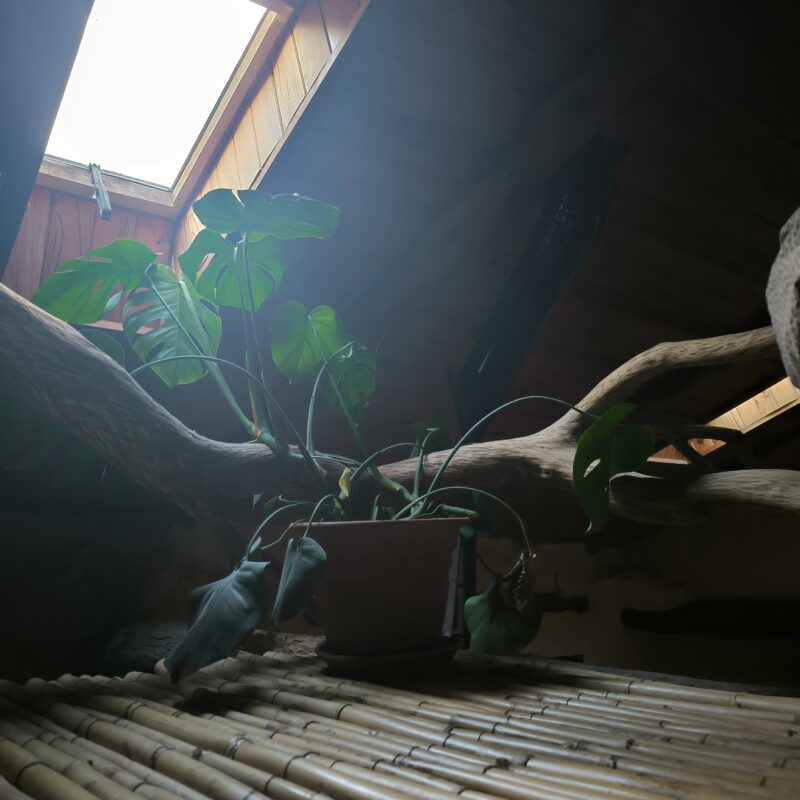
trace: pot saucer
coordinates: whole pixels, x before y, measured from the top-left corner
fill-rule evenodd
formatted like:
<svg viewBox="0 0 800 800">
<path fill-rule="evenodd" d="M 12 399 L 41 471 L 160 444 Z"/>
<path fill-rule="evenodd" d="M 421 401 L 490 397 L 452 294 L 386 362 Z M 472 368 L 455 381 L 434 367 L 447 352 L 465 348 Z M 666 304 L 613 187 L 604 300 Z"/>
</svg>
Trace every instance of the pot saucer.
<svg viewBox="0 0 800 800">
<path fill-rule="evenodd" d="M 327 647 L 327 640 L 323 640 L 316 648 L 317 655 L 326 663 L 328 670 L 332 673 L 356 677 L 364 677 L 417 674 L 440 668 L 449 663 L 463 642 L 459 637 L 443 637 L 439 644 L 434 647 L 419 651 L 395 653 L 375 656 L 347 655 L 332 652 Z"/>
</svg>

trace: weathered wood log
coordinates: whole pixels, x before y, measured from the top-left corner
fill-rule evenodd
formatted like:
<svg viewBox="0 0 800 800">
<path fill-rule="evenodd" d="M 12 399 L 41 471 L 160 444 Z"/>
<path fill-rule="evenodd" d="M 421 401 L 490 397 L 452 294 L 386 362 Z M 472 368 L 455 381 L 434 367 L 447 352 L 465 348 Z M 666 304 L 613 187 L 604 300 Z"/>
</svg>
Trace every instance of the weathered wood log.
<svg viewBox="0 0 800 800">
<path fill-rule="evenodd" d="M 70 327 L 0 285 L 0 336 L 6 344 L 0 351 L 1 386 L 39 409 L 91 445 L 102 457 L 138 483 L 173 500 L 199 521 L 225 527 L 230 514 L 247 506 L 253 493 L 302 493 L 302 478 L 292 472 L 267 448 L 258 444 L 230 444 L 210 440 L 187 428 L 158 404 L 121 368 Z M 790 471 L 745 470 L 700 476 L 688 482 L 631 475 L 614 481 L 611 508 L 623 517 L 660 524 L 689 524 L 727 513 L 800 514 L 800 475 Z M 494 487 L 552 485 L 568 491 L 572 489 L 571 467 L 581 417 L 570 411 L 562 419 L 541 432 L 519 438 L 475 444 L 463 448 L 449 466 L 446 483 Z M 595 412 L 623 399 L 649 379 L 673 369 L 779 357 L 771 328 L 694 341 L 661 344 L 633 358 L 606 378 L 581 401 L 580 406 Z M 415 462 L 410 460 L 384 466 L 385 473 L 400 482 L 411 483 Z M 431 475 L 448 453 L 440 452 L 426 458 L 426 474 Z M 328 458 L 321 465 L 335 477 L 340 465 Z"/>
</svg>

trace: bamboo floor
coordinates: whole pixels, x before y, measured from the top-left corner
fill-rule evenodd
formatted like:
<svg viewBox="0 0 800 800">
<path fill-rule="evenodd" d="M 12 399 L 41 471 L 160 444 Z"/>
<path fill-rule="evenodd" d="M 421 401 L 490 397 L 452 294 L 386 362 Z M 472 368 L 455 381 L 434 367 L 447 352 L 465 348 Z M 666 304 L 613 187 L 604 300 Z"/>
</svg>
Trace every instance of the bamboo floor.
<svg viewBox="0 0 800 800">
<path fill-rule="evenodd" d="M 597 671 L 582 665 L 524 657 L 492 658 L 459 653 L 453 665 L 442 672 L 375 683 L 329 676 L 315 656 L 268 652 L 263 655 L 240 653 L 173 685 L 159 675 L 132 672 L 123 678 L 65 676 L 56 681 L 30 680 L 24 686 L 0 680 L 0 799 L 74 800 L 140 798 L 147 800 L 254 800 L 265 797 L 287 800 L 410 798 L 441 800 L 452 797 L 560 800 L 696 798 L 800 798 L 800 699 L 700 688 Z"/>
</svg>

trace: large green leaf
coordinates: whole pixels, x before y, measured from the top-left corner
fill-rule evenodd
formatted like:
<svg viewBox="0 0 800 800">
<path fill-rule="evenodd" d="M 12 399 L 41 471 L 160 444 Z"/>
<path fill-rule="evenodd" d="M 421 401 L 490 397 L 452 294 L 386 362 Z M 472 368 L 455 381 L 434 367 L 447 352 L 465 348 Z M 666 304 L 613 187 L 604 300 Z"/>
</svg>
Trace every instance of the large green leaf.
<svg viewBox="0 0 800 800">
<path fill-rule="evenodd" d="M 110 334 L 102 330 L 95 328 L 82 328 L 80 331 L 84 337 L 88 340 L 96 347 L 122 366 L 125 367 L 125 350 L 122 344 Z"/>
<path fill-rule="evenodd" d="M 597 532 L 605 525 L 609 514 L 609 483 L 617 474 L 639 471 L 653 452 L 655 442 L 652 428 L 642 425 L 622 424 L 636 406 L 629 404 L 620 404 L 611 408 L 593 422 L 579 438 L 573 464 L 573 479 L 579 501 L 589 519 L 588 532 Z"/>
<path fill-rule="evenodd" d="M 238 263 L 234 263 L 234 245 L 215 232 L 207 228 L 200 231 L 191 245 L 178 259 L 183 272 L 196 286 L 199 293 L 214 303 L 219 305 L 250 310 L 250 304 L 247 292 L 247 284 L 244 280 L 244 259 L 240 256 Z M 250 242 L 246 249 L 249 281 L 256 310 L 277 290 L 282 278 L 284 269 L 277 241 L 269 236 Z M 202 263 L 211 254 L 211 259 L 203 270 L 199 272 Z"/>
<path fill-rule="evenodd" d="M 502 582 L 496 577 L 490 586 L 484 593 L 470 597 L 464 604 L 464 619 L 470 634 L 470 650 L 483 653 L 503 654 L 516 652 L 532 640 L 539 628 L 540 616 L 526 617 L 506 602 L 502 595 Z"/>
<path fill-rule="evenodd" d="M 145 362 L 175 356 L 196 355 L 198 346 L 203 355 L 216 356 L 221 334 L 221 321 L 215 310 L 208 306 L 191 283 L 177 277 L 166 267 L 158 265 L 149 274 L 158 293 L 150 286 L 129 296 L 125 305 L 123 320 L 124 330 L 136 354 Z M 168 387 L 195 382 L 205 374 L 206 368 L 202 361 L 185 359 L 154 366 L 154 370 Z"/>
<path fill-rule="evenodd" d="M 290 381 L 314 379 L 325 361 L 346 344 L 347 340 L 341 319 L 335 310 L 327 306 L 317 306 L 309 312 L 303 304 L 297 301 L 289 301 L 278 308 L 273 315 L 271 327 L 271 345 L 273 358 L 277 366 Z"/>
<path fill-rule="evenodd" d="M 264 614 L 267 603 L 267 592 L 265 572 L 269 562 L 243 561 L 231 574 L 220 580 L 193 590 L 189 596 L 190 626 L 185 636 L 165 659 L 165 665 L 173 683 L 203 667 L 229 655 L 256 627 Z"/>
<path fill-rule="evenodd" d="M 254 190 L 215 189 L 205 195 L 194 203 L 192 207 L 195 214 L 205 227 L 222 234 L 237 232 L 244 233 L 258 233 L 282 239 L 290 239 L 307 237 L 328 238 L 338 227 L 339 212 L 337 208 L 326 203 L 297 195 L 270 195 Z"/>
<path fill-rule="evenodd" d="M 324 549 L 314 540 L 307 536 L 289 541 L 285 557 L 279 586 L 271 616 L 273 625 L 277 625 L 303 611 L 311 601 L 324 575 L 327 564 L 327 557 Z"/>
<path fill-rule="evenodd" d="M 375 389 L 376 357 L 374 352 L 354 342 L 353 347 L 345 350 L 328 365 L 328 377 L 323 379 L 325 388 L 324 393 L 327 401 L 335 408 L 341 409 L 343 404 L 354 423 L 358 423 Z M 330 381 L 334 381 L 338 392 L 334 390 Z"/>
<path fill-rule="evenodd" d="M 99 320 L 113 304 L 117 287 L 123 292 L 131 291 L 141 285 L 147 268 L 155 261 L 157 255 L 143 244 L 130 240 L 116 240 L 111 244 L 91 251 L 83 257 L 62 263 L 41 286 L 33 296 L 33 302 L 58 318 L 72 323 L 90 323 Z"/>
</svg>

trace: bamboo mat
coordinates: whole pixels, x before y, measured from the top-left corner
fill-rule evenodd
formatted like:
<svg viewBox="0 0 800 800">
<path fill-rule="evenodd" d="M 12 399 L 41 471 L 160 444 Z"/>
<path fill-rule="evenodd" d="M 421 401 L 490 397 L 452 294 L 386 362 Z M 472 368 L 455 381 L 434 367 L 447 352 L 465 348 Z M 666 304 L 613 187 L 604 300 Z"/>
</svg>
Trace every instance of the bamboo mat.
<svg viewBox="0 0 800 800">
<path fill-rule="evenodd" d="M 712 690 L 594 671 L 581 665 L 519 657 L 502 659 L 459 654 L 451 668 L 429 676 L 374 683 L 327 676 L 316 657 L 269 652 L 261 656 L 241 652 L 174 685 L 161 676 L 134 672 L 123 678 L 65 676 L 52 682 L 33 679 L 24 686 L 0 680 L 0 798 L 194 800 L 255 800 L 266 796 L 280 800 L 411 798 L 441 800 L 454 797 L 561 800 L 695 798 L 800 798 L 800 699 Z"/>
</svg>

